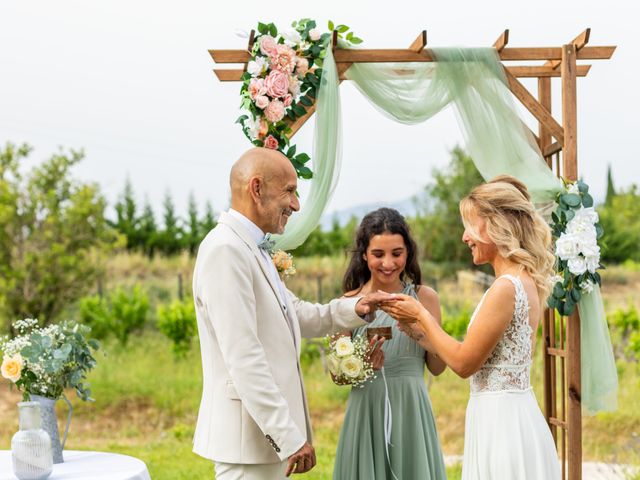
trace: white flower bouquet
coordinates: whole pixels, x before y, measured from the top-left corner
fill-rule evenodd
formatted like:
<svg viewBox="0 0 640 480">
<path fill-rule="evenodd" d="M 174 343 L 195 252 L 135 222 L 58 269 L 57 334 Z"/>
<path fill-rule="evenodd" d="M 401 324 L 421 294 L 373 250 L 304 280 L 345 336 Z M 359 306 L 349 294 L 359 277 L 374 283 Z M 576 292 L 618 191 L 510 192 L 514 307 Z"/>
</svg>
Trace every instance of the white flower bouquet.
<svg viewBox="0 0 640 480">
<path fill-rule="evenodd" d="M 365 382 L 375 377 L 375 374 L 368 353 L 369 346 L 365 336 L 359 336 L 353 339 L 349 336 L 337 336 L 327 337 L 328 348 L 327 355 L 327 366 L 332 376 L 333 381 L 338 385 L 350 385 L 356 387 L 363 387 Z"/>
</svg>

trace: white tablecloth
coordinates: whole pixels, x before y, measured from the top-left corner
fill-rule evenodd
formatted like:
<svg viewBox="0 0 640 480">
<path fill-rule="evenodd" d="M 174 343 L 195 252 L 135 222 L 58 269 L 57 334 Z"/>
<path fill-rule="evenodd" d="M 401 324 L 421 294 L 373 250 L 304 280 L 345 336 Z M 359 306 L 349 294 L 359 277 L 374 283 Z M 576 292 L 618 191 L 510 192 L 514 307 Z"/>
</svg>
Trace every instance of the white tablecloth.
<svg viewBox="0 0 640 480">
<path fill-rule="evenodd" d="M 87 451 L 68 451 L 64 450 L 63 455 L 65 462 L 61 464 L 53 464 L 53 471 L 47 480 L 150 480 L 150 476 L 145 463 L 138 459 L 129 456 L 111 453 Z M 12 468 L 11 452 L 7 450 L 0 450 L 0 480 L 16 480 Z"/>
</svg>

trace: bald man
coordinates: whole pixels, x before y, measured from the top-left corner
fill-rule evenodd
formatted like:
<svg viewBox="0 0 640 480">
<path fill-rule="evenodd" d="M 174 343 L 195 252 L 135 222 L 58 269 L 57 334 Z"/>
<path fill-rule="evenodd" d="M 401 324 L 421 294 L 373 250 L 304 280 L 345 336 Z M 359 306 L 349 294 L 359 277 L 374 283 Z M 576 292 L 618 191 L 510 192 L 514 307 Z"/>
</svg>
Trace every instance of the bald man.
<svg viewBox="0 0 640 480">
<path fill-rule="evenodd" d="M 310 470 L 316 463 L 312 440 L 309 414 L 299 361 L 301 337 L 316 337 L 361 326 L 387 294 L 378 293 L 359 298 L 337 299 L 324 306 L 299 300 L 284 286 L 268 253 L 259 246 L 266 233 L 282 234 L 290 216 L 299 209 L 296 172 L 288 159 L 277 151 L 255 147 L 246 153 L 233 165 L 230 176 L 231 210 L 221 214 L 218 225 L 208 234 L 199 247 L 193 279 L 193 289 L 201 348 L 203 371 L 203 392 L 194 439 L 194 452 L 213 461 L 217 480 L 274 480 Z"/>
</svg>

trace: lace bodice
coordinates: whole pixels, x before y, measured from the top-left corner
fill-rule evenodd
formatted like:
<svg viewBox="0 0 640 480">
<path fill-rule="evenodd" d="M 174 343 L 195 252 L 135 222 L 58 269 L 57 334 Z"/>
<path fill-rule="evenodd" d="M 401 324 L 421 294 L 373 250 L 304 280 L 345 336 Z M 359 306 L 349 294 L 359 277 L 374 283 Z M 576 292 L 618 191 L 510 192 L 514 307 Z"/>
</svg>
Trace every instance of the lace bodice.
<svg viewBox="0 0 640 480">
<path fill-rule="evenodd" d="M 524 390 L 530 388 L 530 370 L 532 355 L 532 329 L 529 322 L 529 309 L 528 298 L 521 280 L 517 277 L 510 275 L 504 275 L 499 278 L 508 278 L 515 286 L 515 306 L 512 319 L 495 348 L 483 366 L 471 378 L 471 393 L 477 393 L 489 391 Z M 469 325 L 471 325 L 484 300 L 484 296 L 473 313 Z"/>
</svg>

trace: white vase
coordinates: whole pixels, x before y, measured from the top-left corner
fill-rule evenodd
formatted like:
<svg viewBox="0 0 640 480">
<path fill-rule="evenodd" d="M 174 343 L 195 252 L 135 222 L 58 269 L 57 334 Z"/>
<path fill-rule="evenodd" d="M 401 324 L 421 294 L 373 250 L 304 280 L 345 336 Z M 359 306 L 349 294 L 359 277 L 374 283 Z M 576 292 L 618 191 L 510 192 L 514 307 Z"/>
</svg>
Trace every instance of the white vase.
<svg viewBox="0 0 640 480">
<path fill-rule="evenodd" d="M 41 416 L 40 405 L 36 402 L 18 402 L 19 412 L 19 431 L 13 436 L 11 444 L 13 472 L 19 480 L 44 480 L 51 474 L 53 462 L 50 437 L 41 427 Z"/>
</svg>

